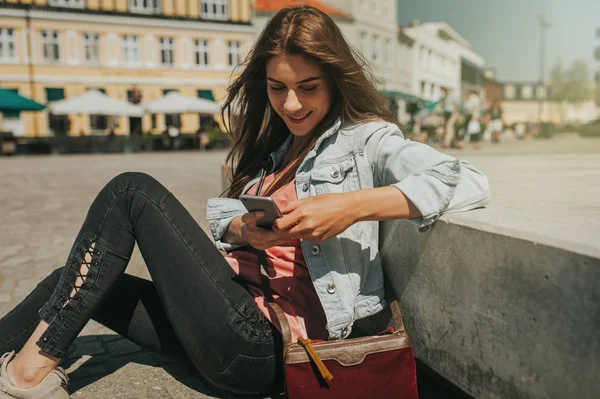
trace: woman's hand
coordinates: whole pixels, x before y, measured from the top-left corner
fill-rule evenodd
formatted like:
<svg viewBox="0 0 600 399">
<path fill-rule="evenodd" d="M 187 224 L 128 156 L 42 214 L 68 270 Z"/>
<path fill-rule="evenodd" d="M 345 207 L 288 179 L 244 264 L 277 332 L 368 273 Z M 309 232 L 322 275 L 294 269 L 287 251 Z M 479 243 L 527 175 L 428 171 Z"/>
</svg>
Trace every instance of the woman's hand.
<svg viewBox="0 0 600 399">
<path fill-rule="evenodd" d="M 243 240 L 253 247 L 259 250 L 262 250 L 288 242 L 292 238 L 285 232 L 276 232 L 272 230 L 261 228 L 256 226 L 256 221 L 264 216 L 264 212 L 251 212 L 241 216 L 241 220 L 242 224 L 240 230 L 240 235 Z"/>
<path fill-rule="evenodd" d="M 309 197 L 305 199 L 290 202 L 285 208 L 281 209 L 284 216 L 276 220 L 273 229 L 276 233 L 290 237 L 294 239 L 301 239 L 313 242 L 318 242 L 326 240 L 344 231 L 356 221 L 355 217 L 356 213 L 352 211 L 352 203 L 347 194 L 327 194 Z"/>
</svg>

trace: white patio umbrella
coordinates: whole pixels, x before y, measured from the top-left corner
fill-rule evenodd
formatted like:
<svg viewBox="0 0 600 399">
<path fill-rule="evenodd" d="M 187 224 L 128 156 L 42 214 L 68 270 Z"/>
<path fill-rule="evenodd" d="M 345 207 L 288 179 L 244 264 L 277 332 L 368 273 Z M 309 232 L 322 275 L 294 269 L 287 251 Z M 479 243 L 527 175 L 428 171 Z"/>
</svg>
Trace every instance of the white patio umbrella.
<svg viewBox="0 0 600 399">
<path fill-rule="evenodd" d="M 218 103 L 205 99 L 194 97 L 184 95 L 174 91 L 171 91 L 159 99 L 146 103 L 143 106 L 146 111 L 150 113 L 163 113 L 167 114 L 190 113 L 216 114 L 220 112 L 220 107 Z"/>
<path fill-rule="evenodd" d="M 77 114 L 103 115 L 112 116 L 121 115 L 139 117 L 143 115 L 144 111 L 142 107 L 128 102 L 111 97 L 97 90 L 88 90 L 85 93 L 62 100 L 51 102 L 46 106 L 54 115 Z"/>
</svg>

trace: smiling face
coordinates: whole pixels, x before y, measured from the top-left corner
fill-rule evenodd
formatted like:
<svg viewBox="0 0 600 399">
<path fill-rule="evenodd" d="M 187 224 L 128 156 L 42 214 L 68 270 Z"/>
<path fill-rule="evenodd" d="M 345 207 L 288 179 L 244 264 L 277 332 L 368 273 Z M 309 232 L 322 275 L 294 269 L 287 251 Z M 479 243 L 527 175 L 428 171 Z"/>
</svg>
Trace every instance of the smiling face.
<svg viewBox="0 0 600 399">
<path fill-rule="evenodd" d="M 317 65 L 300 55 L 284 55 L 271 58 L 266 64 L 267 90 L 269 100 L 273 109 L 282 118 L 293 135 L 297 137 L 307 136 L 319 123 L 325 117 L 331 106 L 331 91 L 329 82 L 325 74 Z"/>
</svg>

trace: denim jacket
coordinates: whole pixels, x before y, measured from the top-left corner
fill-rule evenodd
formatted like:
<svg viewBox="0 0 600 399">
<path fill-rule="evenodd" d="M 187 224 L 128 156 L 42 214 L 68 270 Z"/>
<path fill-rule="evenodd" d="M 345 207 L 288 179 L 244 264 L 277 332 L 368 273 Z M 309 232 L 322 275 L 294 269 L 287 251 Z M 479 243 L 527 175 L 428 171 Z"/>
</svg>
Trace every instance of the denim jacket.
<svg viewBox="0 0 600 399">
<path fill-rule="evenodd" d="M 299 199 L 327 193 L 342 193 L 362 189 L 392 185 L 402 191 L 421 212 L 422 217 L 410 220 L 420 229 L 425 229 L 444 213 L 469 210 L 484 205 L 490 196 L 489 184 L 485 175 L 469 163 L 439 152 L 426 145 L 406 140 L 397 126 L 386 122 L 371 122 L 354 125 L 345 125 L 339 120 L 322 135 L 303 161 L 296 173 L 296 191 Z M 377 221 L 363 221 L 353 225 L 338 235 L 322 242 L 302 241 L 301 247 L 318 296 L 325 312 L 330 340 L 344 338 L 350 334 L 354 321 L 374 314 L 385 308 L 383 270 L 378 250 L 379 230 Z M 218 248 L 227 251 L 240 247 L 220 241 L 233 218 L 248 212 L 238 199 L 216 198 L 208 200 L 207 219 Z M 291 135 L 280 149 L 270 155 L 273 167 L 269 173 L 276 169 L 290 145 Z M 244 193 L 260 179 L 258 175 L 244 187 Z"/>
</svg>

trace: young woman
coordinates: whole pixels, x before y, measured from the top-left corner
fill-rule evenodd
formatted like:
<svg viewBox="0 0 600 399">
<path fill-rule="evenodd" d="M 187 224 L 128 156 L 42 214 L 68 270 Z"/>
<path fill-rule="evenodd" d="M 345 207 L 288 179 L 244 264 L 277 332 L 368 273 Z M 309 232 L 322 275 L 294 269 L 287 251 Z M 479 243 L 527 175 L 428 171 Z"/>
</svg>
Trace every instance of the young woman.
<svg viewBox="0 0 600 399">
<path fill-rule="evenodd" d="M 378 251 L 378 220 L 408 218 L 421 228 L 431 224 L 444 212 L 479 208 L 490 194 L 486 177 L 468 162 L 457 160 L 421 144 L 404 140 L 354 51 L 350 48 L 332 19 L 316 9 L 307 6 L 283 9 L 270 21 L 247 58 L 242 72 L 230 87 L 224 112 L 237 117 L 228 119 L 234 145 L 227 159 L 234 173 L 226 198 L 213 199 L 208 202 L 207 219 L 218 248 L 230 252 L 224 258 L 190 215 L 168 190 L 148 175 L 125 172 L 108 183 L 93 202 L 64 267 L 53 272 L 25 300 L 0 321 L 0 352 L 6 352 L 0 363 L 0 391 L 17 398 L 66 398 L 66 376 L 57 364 L 90 317 L 146 348 L 188 357 L 204 377 L 221 388 L 240 393 L 269 393 L 281 385 L 282 340 L 278 324 L 265 304 L 259 280 L 257 251 L 264 249 L 273 296 L 286 313 L 293 335 L 321 339 L 341 339 L 360 334 L 354 323 L 375 315 L 385 308 L 382 267 Z M 237 198 L 242 193 L 255 194 L 260 175 L 266 174 L 260 194 L 274 197 L 283 213 L 271 230 L 255 226 L 262 213 L 247 213 Z M 154 281 L 150 282 L 123 273 L 136 241 Z"/>
</svg>

